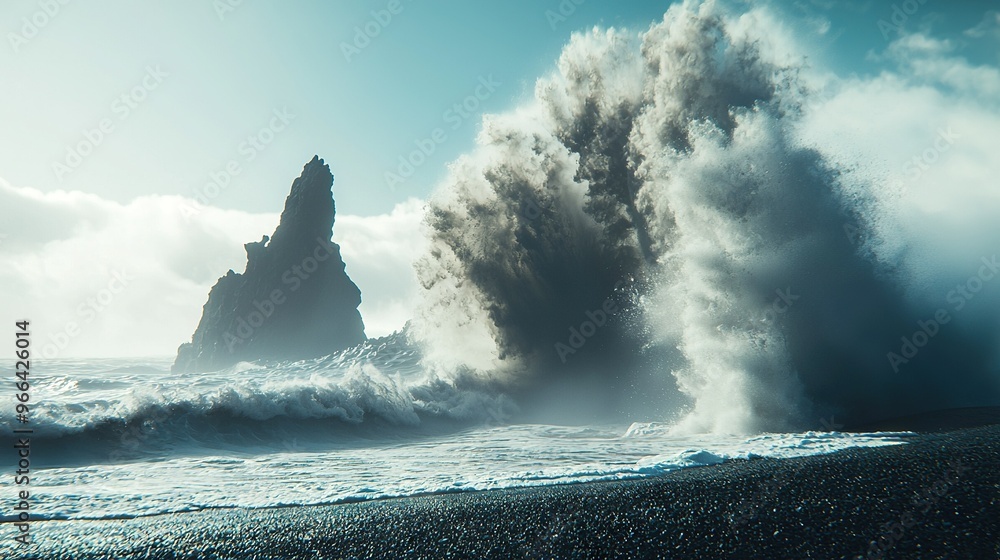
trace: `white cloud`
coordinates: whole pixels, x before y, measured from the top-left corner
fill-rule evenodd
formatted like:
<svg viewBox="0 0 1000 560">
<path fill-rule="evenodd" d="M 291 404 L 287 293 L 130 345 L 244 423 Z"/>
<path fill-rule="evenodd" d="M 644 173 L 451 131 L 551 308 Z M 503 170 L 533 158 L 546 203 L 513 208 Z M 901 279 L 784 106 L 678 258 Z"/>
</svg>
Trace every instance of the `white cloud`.
<svg viewBox="0 0 1000 560">
<path fill-rule="evenodd" d="M 919 33 L 901 37 L 875 58 L 887 65 L 879 76 L 834 79 L 830 85 L 832 94 L 822 103 L 812 106 L 800 129 L 804 142 L 828 155 L 839 169 L 848 170 L 844 180 L 862 192 L 872 193 L 878 205 L 879 232 L 881 236 L 880 256 L 912 277 L 911 290 L 930 298 L 942 298 L 949 282 L 967 275 L 981 258 L 997 253 L 995 240 L 1000 238 L 1000 223 L 996 219 L 1000 198 L 995 179 L 1000 173 L 1000 162 L 994 154 L 1000 139 L 1000 70 L 992 66 L 975 66 L 955 54 L 951 44 Z"/>
<path fill-rule="evenodd" d="M 334 238 L 341 246 L 348 273 L 362 291 L 361 311 L 368 336 L 381 336 L 399 329 L 413 316 L 414 305 L 418 296 L 418 284 L 412 264 L 414 259 L 425 252 L 426 237 L 421 230 L 424 213 L 424 201 L 412 198 L 399 204 L 388 214 L 369 217 L 338 215 L 334 229 Z"/>
<path fill-rule="evenodd" d="M 967 36 L 975 39 L 986 38 L 984 37 L 1000 38 L 1000 11 L 988 11 L 985 15 L 983 20 L 974 27 L 969 29 L 963 33 Z"/>
<path fill-rule="evenodd" d="M 974 66 L 963 58 L 953 55 L 956 46 L 952 41 L 937 39 L 921 33 L 915 33 L 903 36 L 891 43 L 883 55 L 871 55 L 874 60 L 894 63 L 899 66 L 897 73 L 911 83 L 921 82 L 928 85 L 952 88 L 954 94 L 1000 97 L 1000 69 L 994 66 Z"/>
<path fill-rule="evenodd" d="M 169 355 L 194 332 L 211 285 L 230 268 L 241 272 L 246 264 L 243 244 L 271 233 L 278 221 L 278 214 L 253 214 L 207 207 L 190 216 L 191 201 L 177 196 L 142 196 L 122 205 L 88 193 L 58 191 L 45 194 L 35 189 L 14 187 L 0 180 L 0 291 L 5 295 L 0 303 L 0 315 L 7 320 L 30 319 L 35 337 L 36 353 L 72 357 Z M 362 290 L 365 301 L 361 309 L 370 335 L 387 334 L 405 322 L 415 288 L 410 265 L 418 240 L 421 204 L 413 199 L 396 207 L 391 214 L 366 218 L 338 215 L 334 240 L 342 244 L 348 272 Z"/>
</svg>

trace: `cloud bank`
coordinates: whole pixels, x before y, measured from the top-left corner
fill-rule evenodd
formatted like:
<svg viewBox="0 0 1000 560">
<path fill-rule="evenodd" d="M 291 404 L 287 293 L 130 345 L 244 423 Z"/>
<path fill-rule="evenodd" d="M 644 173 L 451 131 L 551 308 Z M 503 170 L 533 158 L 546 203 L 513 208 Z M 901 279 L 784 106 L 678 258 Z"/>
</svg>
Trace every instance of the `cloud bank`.
<svg viewBox="0 0 1000 560">
<path fill-rule="evenodd" d="M 1000 394 L 1000 330 L 995 311 L 1000 300 L 995 240 L 1000 239 L 996 160 L 989 151 L 998 142 L 997 67 L 972 65 L 956 54 L 956 45 L 921 33 L 905 34 L 871 57 L 884 67 L 879 75 L 841 78 L 806 64 L 801 46 L 813 29 L 789 30 L 766 8 L 735 13 L 717 2 L 685 2 L 675 5 L 646 32 L 598 29 L 573 35 L 552 75 L 537 81 L 534 99 L 511 112 L 487 117 L 474 150 L 456 162 L 430 203 L 431 247 L 417 265 L 427 296 L 418 318 L 417 333 L 446 368 L 511 371 L 517 379 L 571 385 L 602 377 L 593 389 L 605 400 L 668 377 L 688 404 L 684 429 L 719 431 L 780 430 L 817 424 L 821 414 L 839 413 L 856 422 L 932 408 L 995 402 Z M 633 286 L 632 311 L 606 320 L 592 316 L 625 279 Z"/>
<path fill-rule="evenodd" d="M 38 350 L 48 357 L 168 356 L 187 340 L 197 323 L 210 286 L 230 268 L 240 270 L 246 265 L 243 245 L 273 231 L 278 214 L 255 214 L 205 206 L 192 213 L 193 201 L 177 196 L 141 196 L 124 205 L 77 191 L 44 193 L 31 188 L 12 186 L 0 180 L 0 282 L 4 295 L 0 308 L 3 317 L 32 320 Z M 390 214 L 370 217 L 338 215 L 334 240 L 341 244 L 349 273 L 362 290 L 364 300 L 361 309 L 369 335 L 384 335 L 400 328 L 409 316 L 416 285 L 410 261 L 420 246 L 419 224 L 422 213 L 420 201 L 410 200 L 397 205 Z"/>
</svg>

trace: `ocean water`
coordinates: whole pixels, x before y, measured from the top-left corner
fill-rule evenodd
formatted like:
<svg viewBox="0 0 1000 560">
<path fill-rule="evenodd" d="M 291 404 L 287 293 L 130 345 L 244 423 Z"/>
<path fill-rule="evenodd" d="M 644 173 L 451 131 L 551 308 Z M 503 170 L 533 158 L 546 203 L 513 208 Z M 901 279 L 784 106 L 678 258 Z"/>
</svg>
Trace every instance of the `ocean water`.
<svg viewBox="0 0 1000 560">
<path fill-rule="evenodd" d="M 832 113 L 819 75 L 765 31 L 773 17 L 764 9 L 732 15 L 720 3 L 677 3 L 648 30 L 599 29 L 573 34 L 554 67 L 515 109 L 483 118 L 474 148 L 453 162 L 426 204 L 425 247 L 412 257 L 420 289 L 407 337 L 390 336 L 326 358 L 296 362 L 247 364 L 198 375 L 172 375 L 169 360 L 33 361 L 32 486 L 38 517 L 105 518 L 210 508 L 332 503 L 395 496 L 651 476 L 743 457 L 792 457 L 861 446 L 904 444 L 908 435 L 800 432 L 840 420 L 856 424 L 928 411 L 998 404 L 999 293 L 993 280 L 1000 220 L 988 209 L 997 189 L 988 181 L 952 181 L 961 194 L 942 198 L 937 183 L 922 196 L 903 198 L 893 173 L 882 173 L 882 156 L 835 148 L 832 136 L 809 132 L 812 121 Z M 0 428 L 18 428 L 12 397 L 0 399 Z"/>
<path fill-rule="evenodd" d="M 855 447 L 901 444 L 909 433 L 856 434 L 821 432 L 748 435 L 682 435 L 666 423 L 636 422 L 579 426 L 516 423 L 517 407 L 503 392 L 463 389 L 456 383 L 428 375 L 422 368 L 419 354 L 398 335 L 326 358 L 291 363 L 241 364 L 222 371 L 200 375 L 171 374 L 169 360 L 63 360 L 35 363 L 30 423 L 17 423 L 10 398 L 0 406 L 0 424 L 6 430 L 32 428 L 31 483 L 35 519 L 96 519 L 129 517 L 215 508 L 326 504 L 401 496 L 648 477 L 679 469 L 713 465 L 732 458 L 805 456 Z M 12 477 L 3 477 L 2 485 L 12 485 Z"/>
</svg>

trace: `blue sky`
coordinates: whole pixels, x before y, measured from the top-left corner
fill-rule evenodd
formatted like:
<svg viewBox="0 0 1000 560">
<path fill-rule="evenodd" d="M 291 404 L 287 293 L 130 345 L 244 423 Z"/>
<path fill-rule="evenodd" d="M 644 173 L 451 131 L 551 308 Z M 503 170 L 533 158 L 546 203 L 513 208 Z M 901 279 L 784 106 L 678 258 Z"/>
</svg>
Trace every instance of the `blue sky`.
<svg viewBox="0 0 1000 560">
<path fill-rule="evenodd" d="M 670 4 L 663 1 L 507 1 L 501 2 L 399 0 L 397 7 L 387 0 L 344 2 L 262 0 L 178 0 L 173 2 L 106 0 L 99 5 L 51 0 L 59 8 L 52 18 L 38 15 L 46 5 L 38 1 L 4 2 L 0 16 L 6 40 L 0 52 L 0 75 L 4 76 L 3 103 L 0 103 L 0 176 L 15 186 L 34 187 L 46 192 L 60 189 L 92 193 L 122 203 L 142 194 L 176 194 L 190 197 L 216 193 L 205 185 L 229 181 L 216 195 L 200 199 L 218 207 L 252 212 L 276 212 L 301 166 L 315 153 L 327 159 L 337 176 L 336 197 L 341 211 L 357 215 L 385 214 L 397 203 L 413 196 L 424 198 L 441 178 L 448 162 L 471 148 L 482 113 L 510 109 L 531 95 L 535 79 L 552 68 L 570 33 L 596 25 L 646 29 Z M 879 65 L 866 56 L 887 46 L 879 20 L 892 23 L 893 3 L 819 1 L 775 2 L 799 35 L 813 36 L 805 43 L 816 50 L 808 55 L 842 75 L 879 72 Z M 931 0 L 903 20 L 902 32 L 932 29 L 938 37 L 953 37 L 962 43 L 958 52 L 974 62 L 996 62 L 996 43 L 975 39 L 961 33 L 977 25 L 992 2 L 963 2 L 938 5 Z M 433 153 L 403 182 L 389 188 L 386 172 L 398 171 L 399 161 L 440 128 Z M 84 132 L 111 118 L 111 130 L 77 167 L 54 169 L 54 164 L 74 161 L 66 150 L 88 140 Z M 156 88 L 138 92 L 143 99 L 125 109 L 118 98 L 142 84 L 151 68 L 157 80 L 146 80 Z M 355 43 L 359 28 L 378 34 L 345 56 L 344 45 Z M 260 131 L 271 124 L 275 110 L 287 114 L 279 132 Z M 45 22 L 36 35 L 26 34 L 23 17 Z M 473 112 L 445 113 L 457 103 L 468 102 Z M 261 134 L 260 149 L 246 146 L 246 137 Z M 482 80 L 493 80 L 494 91 L 479 89 L 480 99 L 474 97 Z M 239 175 L 225 172 L 230 160 L 238 163 Z M 384 25 L 372 13 L 383 12 Z"/>
<path fill-rule="evenodd" d="M 390 2 L 273 2 L 246 0 L 230 11 L 208 1 L 142 2 L 110 0 L 98 7 L 72 1 L 15 54 L 9 38 L 0 59 L 0 70 L 7 81 L 0 136 L 0 175 L 14 185 L 82 190 L 123 202 L 145 193 L 192 195 L 232 158 L 246 164 L 242 172 L 211 204 L 250 211 L 277 211 L 293 178 L 315 152 L 329 160 L 337 177 L 337 204 L 347 212 L 364 215 L 384 212 L 409 196 L 425 196 L 449 160 L 471 147 L 481 112 L 503 110 L 531 91 L 533 79 L 551 67 L 572 30 L 600 23 L 644 26 L 664 13 L 664 2 L 633 3 L 627 9 L 591 0 L 553 29 L 544 12 L 559 3 L 518 2 L 404 1 L 386 25 L 373 25 L 372 11 L 385 11 Z M 415 175 L 392 191 L 383 176 L 423 138 L 439 127 L 447 127 L 448 137 Z M 65 160 L 66 148 L 83 139 L 82 131 L 109 117 L 117 120 L 115 131 L 76 169 L 58 179 L 51 162 Z M 252 162 L 238 152 L 244 139 L 269 124 L 273 110 L 287 109 L 295 118 Z M 123 122 L 110 108 L 119 95 L 142 83 L 148 65 L 169 74 Z M 475 117 L 444 123 L 444 111 L 474 94 L 481 78 L 491 77 L 502 85 L 476 107 Z M 41 8 L 34 2 L 11 3 L 0 8 L 5 32 L 20 32 L 21 17 L 30 17 Z M 351 44 L 366 24 L 378 34 L 349 61 L 341 44 Z"/>
<path fill-rule="evenodd" d="M 338 218 L 333 239 L 341 244 L 349 273 L 363 292 L 362 312 L 369 336 L 389 334 L 412 316 L 420 294 L 411 263 L 426 252 L 422 203 L 446 177 L 448 162 L 473 151 L 482 116 L 531 106 L 536 79 L 557 71 L 557 62 L 572 33 L 601 25 L 645 31 L 671 4 L 663 1 L 560 0 L 477 2 L 415 0 L 351 2 L 237 0 L 105 1 L 19 0 L 0 4 L 0 248 L 0 316 L 36 317 L 42 348 L 59 356 L 168 355 L 194 331 L 210 286 L 227 270 L 245 267 L 243 244 L 273 231 L 290 184 L 314 153 L 324 157 L 334 170 Z M 996 169 L 1000 105 L 1000 23 L 996 2 L 811 0 L 754 2 L 719 0 L 735 18 L 763 4 L 750 25 L 794 64 L 808 60 L 805 83 L 824 88 L 801 125 L 803 141 L 851 169 L 861 169 L 876 188 L 908 187 L 908 208 L 949 213 L 961 227 L 981 208 L 991 208 Z M 911 179 L 914 156 L 925 153 L 950 126 L 960 139 L 941 163 Z M 434 149 L 405 181 L 390 188 L 385 174 L 398 171 L 399 160 L 428 142 Z M 91 315 L 90 302 L 107 294 L 108 282 L 121 275 L 135 280 Z M 947 254 L 964 259 L 943 234 L 920 230 L 911 235 L 935 235 Z M 192 215 L 192 199 L 208 205 Z M 357 42 L 359 30 L 377 35 Z M 55 343 L 72 330 L 67 345 Z M 214 179 L 226 187 L 206 188 Z"/>
</svg>

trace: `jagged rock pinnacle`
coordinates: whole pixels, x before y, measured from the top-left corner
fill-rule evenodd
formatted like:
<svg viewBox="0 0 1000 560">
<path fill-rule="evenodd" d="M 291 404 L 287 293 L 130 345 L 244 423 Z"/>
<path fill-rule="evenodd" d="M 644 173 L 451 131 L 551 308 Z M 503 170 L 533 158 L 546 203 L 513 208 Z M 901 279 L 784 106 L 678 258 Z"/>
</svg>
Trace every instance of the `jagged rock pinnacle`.
<svg viewBox="0 0 1000 560">
<path fill-rule="evenodd" d="M 361 293 L 346 272 L 339 245 L 330 241 L 336 213 L 332 190 L 334 178 L 328 166 L 317 155 L 305 166 L 301 175 L 293 183 L 277 228 L 272 235 L 246 244 L 247 266 L 242 275 L 232 271 L 220 278 L 211 290 L 200 322 L 190 342 L 180 345 L 173 371 L 206 371 L 220 369 L 241 361 L 264 359 L 302 359 L 322 356 L 363 342 L 366 338 L 360 313 Z"/>
</svg>

